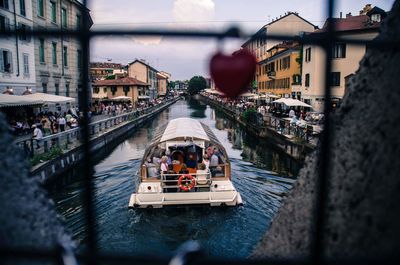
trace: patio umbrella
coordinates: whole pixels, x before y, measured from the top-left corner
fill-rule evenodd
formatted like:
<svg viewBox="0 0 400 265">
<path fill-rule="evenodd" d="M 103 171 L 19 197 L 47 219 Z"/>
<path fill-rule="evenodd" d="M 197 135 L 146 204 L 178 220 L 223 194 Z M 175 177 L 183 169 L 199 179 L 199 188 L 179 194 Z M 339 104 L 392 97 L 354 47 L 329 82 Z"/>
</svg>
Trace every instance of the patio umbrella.
<svg viewBox="0 0 400 265">
<path fill-rule="evenodd" d="M 307 107 L 312 108 L 312 106 L 301 101 L 296 99 L 288 98 L 281 98 L 279 99 L 274 101 L 271 103 L 276 103 L 285 104 L 286 106 L 293 107 L 298 106 L 303 107 Z"/>
</svg>

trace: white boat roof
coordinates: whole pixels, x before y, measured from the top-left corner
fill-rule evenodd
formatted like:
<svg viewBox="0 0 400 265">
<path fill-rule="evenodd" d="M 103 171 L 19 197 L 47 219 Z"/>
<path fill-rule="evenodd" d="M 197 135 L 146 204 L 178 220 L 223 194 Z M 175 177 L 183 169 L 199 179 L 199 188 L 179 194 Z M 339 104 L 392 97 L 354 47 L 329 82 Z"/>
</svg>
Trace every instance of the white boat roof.
<svg viewBox="0 0 400 265">
<path fill-rule="evenodd" d="M 203 140 L 210 141 L 210 139 L 207 134 L 202 125 L 199 121 L 193 119 L 187 118 L 176 118 L 178 119 L 171 120 L 166 127 L 164 132 L 161 137 L 160 142 L 171 140 L 178 138 L 186 138 L 184 137 Z"/>
</svg>

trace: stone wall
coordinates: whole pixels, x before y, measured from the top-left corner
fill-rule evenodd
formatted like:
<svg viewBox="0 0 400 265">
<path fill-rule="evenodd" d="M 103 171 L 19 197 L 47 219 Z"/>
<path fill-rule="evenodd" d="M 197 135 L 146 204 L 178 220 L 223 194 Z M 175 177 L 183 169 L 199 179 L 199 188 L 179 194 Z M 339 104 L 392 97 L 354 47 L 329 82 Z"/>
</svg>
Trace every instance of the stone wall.
<svg viewBox="0 0 400 265">
<path fill-rule="evenodd" d="M 360 64 L 360 68 L 352 80 L 342 105 L 333 116 L 332 136 L 330 162 L 330 177 L 328 181 L 328 202 L 325 213 L 326 219 L 324 230 L 324 256 L 330 258 L 359 257 L 370 259 L 389 258 L 397 255 L 400 248 L 400 160 L 400 91 L 399 87 L 400 65 L 400 50 L 387 47 L 368 51 Z M 306 257 L 310 248 L 310 239 L 313 232 L 312 223 L 317 171 L 316 161 L 317 153 L 306 161 L 306 164 L 299 176 L 297 183 L 272 223 L 270 228 L 253 254 L 252 258 L 271 257 Z M 391 40 L 400 41 L 400 1 L 396 1 L 390 15 L 384 22 L 379 40 Z"/>
</svg>

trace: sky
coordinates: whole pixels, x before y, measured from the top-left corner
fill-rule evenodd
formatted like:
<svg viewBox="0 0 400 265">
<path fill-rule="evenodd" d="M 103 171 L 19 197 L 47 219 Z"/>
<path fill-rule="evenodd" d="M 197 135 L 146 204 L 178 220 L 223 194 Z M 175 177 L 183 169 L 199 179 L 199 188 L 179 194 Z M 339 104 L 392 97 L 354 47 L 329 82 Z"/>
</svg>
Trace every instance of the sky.
<svg viewBox="0 0 400 265">
<path fill-rule="evenodd" d="M 254 33 L 264 25 L 268 23 L 289 11 L 298 12 L 301 17 L 318 26 L 322 26 L 326 18 L 326 0 L 205 0 L 90 0 L 89 7 L 94 24 L 92 29 L 132 29 L 147 28 L 186 29 L 223 31 L 233 25 L 237 26 L 247 35 Z M 91 62 L 110 62 L 126 64 L 136 59 L 143 59 L 158 70 L 172 73 L 172 80 L 182 80 L 189 79 L 195 75 L 209 76 L 208 66 L 210 58 L 219 48 L 224 53 L 229 54 L 240 48 L 245 39 L 225 40 L 220 44 L 214 39 L 151 37 L 117 37 L 105 36 L 92 39 L 91 44 Z M 389 11 L 395 0 L 337 0 L 335 17 L 339 17 L 339 12 L 345 14 L 350 12 L 355 16 L 367 3 Z"/>
</svg>

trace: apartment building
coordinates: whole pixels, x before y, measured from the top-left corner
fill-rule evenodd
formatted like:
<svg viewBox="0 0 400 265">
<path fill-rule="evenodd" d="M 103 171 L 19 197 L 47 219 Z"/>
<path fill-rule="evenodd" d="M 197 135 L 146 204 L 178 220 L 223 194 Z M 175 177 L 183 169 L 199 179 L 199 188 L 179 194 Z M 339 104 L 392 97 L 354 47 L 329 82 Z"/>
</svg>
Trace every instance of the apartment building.
<svg viewBox="0 0 400 265">
<path fill-rule="evenodd" d="M 128 64 L 128 76 L 131 77 L 135 78 L 138 80 L 147 84 L 149 84 L 149 88 L 146 94 L 150 99 L 154 99 L 158 97 L 158 82 L 157 73 L 160 72 L 148 64 L 143 60 L 139 60 L 137 59 L 132 62 Z"/>
<path fill-rule="evenodd" d="M 325 76 L 325 67 L 326 55 L 321 47 L 313 45 L 303 45 L 303 51 L 302 74 L 302 83 L 299 91 L 301 99 L 306 103 L 312 105 L 315 111 L 323 111 L 324 102 Z M 358 45 L 339 42 L 334 44 L 331 55 L 332 57 L 332 70 L 328 78 L 332 100 L 334 106 L 338 105 L 344 96 L 346 88 L 346 81 L 358 70 L 360 62 L 368 48 L 366 45 Z M 346 39 L 367 40 L 372 40 L 378 35 L 380 26 L 382 21 L 386 16 L 386 12 L 378 7 L 372 8 L 369 4 L 356 16 L 352 16 L 350 12 L 345 18 L 336 18 L 333 20 L 336 31 L 339 37 Z M 328 27 L 326 22 L 323 28 L 312 33 L 310 33 L 315 35 L 324 33 Z"/>
<path fill-rule="evenodd" d="M 36 83 L 37 91 L 40 92 L 77 98 L 79 89 L 82 89 L 81 77 L 82 63 L 82 51 L 80 43 L 78 39 L 71 37 L 61 37 L 53 36 L 51 37 L 41 37 L 35 38 L 35 50 L 34 48 L 36 67 Z M 32 8 L 33 26 L 37 29 L 51 29 L 55 30 L 78 29 L 82 26 L 84 16 L 86 16 L 89 22 L 89 27 L 93 24 L 89 14 L 89 10 L 76 0 L 32 0 Z"/>
<path fill-rule="evenodd" d="M 169 79 L 171 78 L 171 74 L 168 73 L 164 71 L 162 71 L 157 73 L 158 85 L 158 96 L 164 96 L 167 94 L 169 85 Z"/>
<path fill-rule="evenodd" d="M 118 75 L 118 77 L 124 77 L 124 75 L 128 73 L 127 72 L 122 65 L 122 64 L 118 63 L 102 62 L 94 62 L 90 63 L 90 72 L 91 80 L 93 81 L 98 80 L 102 80 L 113 75 Z"/>
<path fill-rule="evenodd" d="M 9 35 L 1 38 L 0 47 L 0 93 L 5 93 L 19 95 L 28 92 L 35 92 L 36 82 L 34 51 L 34 40 L 29 36 L 22 35 L 18 36 Z M 12 31 L 10 30 L 20 29 L 28 31 L 32 29 L 33 24 L 32 15 L 32 4 L 31 0 L 0 0 L 0 32 L 5 33 Z"/>
<path fill-rule="evenodd" d="M 286 14 L 278 18 L 278 17 L 269 23 L 265 25 L 260 29 L 245 42 L 241 47 L 247 49 L 255 55 L 257 62 L 259 62 L 268 58 L 268 53 L 266 52 L 281 41 L 275 40 L 267 40 L 268 35 L 276 35 L 297 36 L 303 32 L 311 32 L 318 28 L 318 27 L 313 24 L 300 16 L 297 12 L 287 12 Z M 253 81 L 253 92 L 258 92 L 259 87 L 258 86 L 261 81 L 258 80 L 258 75 L 255 75 Z M 260 73 L 260 65 L 257 65 L 256 73 Z"/>
<path fill-rule="evenodd" d="M 301 62 L 300 57 L 301 47 L 298 43 L 286 41 L 276 45 L 266 51 L 267 58 L 259 62 L 257 77 L 258 83 L 258 93 L 269 94 L 273 94 L 282 97 L 296 97 L 296 94 L 293 94 L 292 86 L 300 84 Z"/>
</svg>

